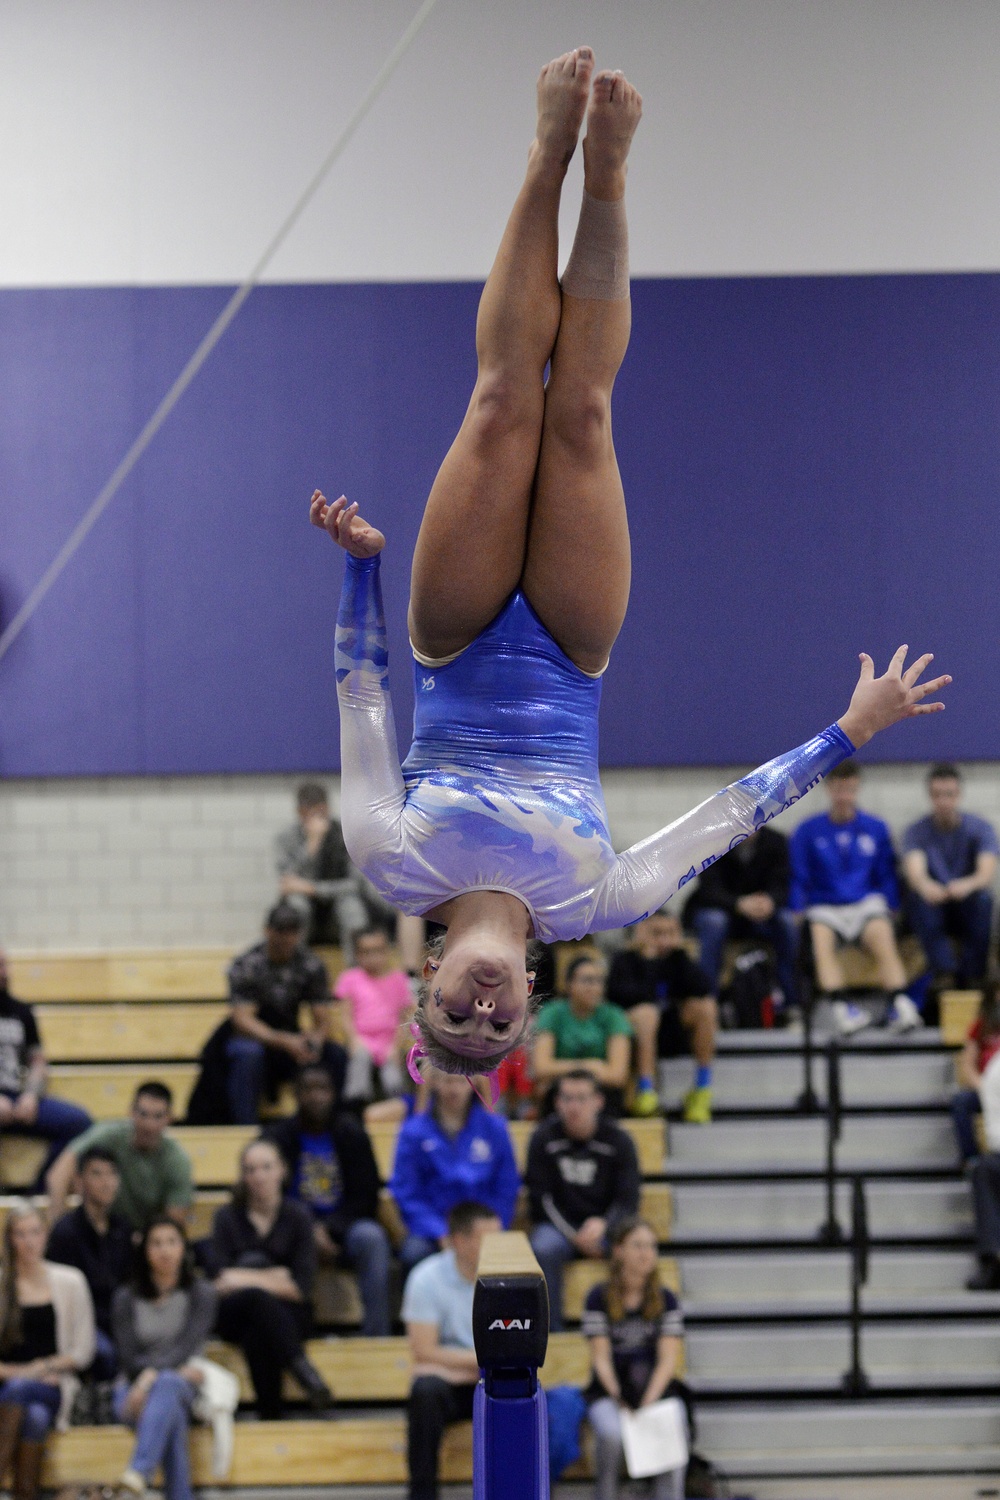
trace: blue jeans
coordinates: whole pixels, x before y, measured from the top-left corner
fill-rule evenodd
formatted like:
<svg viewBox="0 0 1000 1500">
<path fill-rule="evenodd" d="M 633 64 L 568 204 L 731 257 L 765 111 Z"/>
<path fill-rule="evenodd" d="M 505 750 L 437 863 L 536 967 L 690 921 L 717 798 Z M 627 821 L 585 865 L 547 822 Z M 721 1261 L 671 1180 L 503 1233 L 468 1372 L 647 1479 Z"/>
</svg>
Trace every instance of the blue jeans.
<svg viewBox="0 0 1000 1500">
<path fill-rule="evenodd" d="M 112 1338 L 100 1328 L 95 1328 L 95 1357 L 88 1374 L 96 1381 L 111 1381 L 118 1373 L 118 1360 L 117 1351 Z"/>
<path fill-rule="evenodd" d="M 950 901 L 936 906 L 925 902 L 912 891 L 908 898 L 908 914 L 934 976 L 954 972 L 957 988 L 973 987 L 981 982 L 986 971 L 992 912 L 992 897 L 989 891 L 981 890 L 973 893 L 963 901 Z M 957 946 L 957 954 L 952 945 L 952 938 Z"/>
<path fill-rule="evenodd" d="M 44 1441 L 55 1421 L 61 1401 L 61 1387 L 32 1379 L 15 1377 L 4 1381 L 0 1387 L 0 1404 L 19 1405 L 24 1409 L 20 1436 L 23 1441 L 38 1443 Z"/>
<path fill-rule="evenodd" d="M 577 1250 L 554 1225 L 547 1221 L 534 1225 L 530 1233 L 530 1242 L 546 1280 L 550 1307 L 550 1332 L 562 1332 L 564 1327 L 562 1296 L 563 1292 L 563 1272 L 566 1265 L 579 1256 Z"/>
<path fill-rule="evenodd" d="M 149 1393 L 136 1425 L 136 1440 L 129 1466 L 150 1481 L 158 1468 L 162 1466 L 167 1500 L 192 1500 L 192 1492 L 188 1441 L 191 1408 L 196 1395 L 195 1388 L 176 1371 L 160 1371 Z M 114 1405 L 117 1420 L 126 1421 L 124 1410 L 129 1384 L 122 1380 L 116 1388 Z"/>
<path fill-rule="evenodd" d="M 700 943 L 700 964 L 709 979 L 712 992 L 717 993 L 724 945 L 731 932 L 736 936 L 745 936 L 769 944 L 774 950 L 778 982 L 788 1005 L 798 1004 L 798 969 L 799 927 L 790 911 L 780 909 L 766 922 L 752 922 L 737 913 L 732 914 L 720 908 L 705 907 L 696 909 L 692 914 L 692 925 Z"/>
<path fill-rule="evenodd" d="M 51 1143 L 35 1185 L 37 1190 L 44 1190 L 44 1178 L 50 1165 L 70 1142 L 86 1131 L 93 1121 L 85 1110 L 64 1100 L 42 1095 L 38 1101 L 38 1109 L 35 1121 L 30 1126 L 17 1123 L 7 1124 L 2 1127 L 5 1134 L 39 1137 Z M 8 1091 L 6 1096 L 13 1101 L 19 1096 Z"/>
<path fill-rule="evenodd" d="M 974 1089 L 961 1089 L 950 1100 L 950 1109 L 963 1165 L 967 1162 L 978 1158 L 981 1152 L 975 1126 L 976 1118 L 981 1112 L 981 1101 L 978 1091 Z"/>
<path fill-rule="evenodd" d="M 408 1233 L 400 1249 L 399 1254 L 404 1275 L 404 1279 L 419 1262 L 438 1252 L 439 1248 L 438 1242 L 430 1237 Z"/>
<path fill-rule="evenodd" d="M 251 1037 L 232 1035 L 226 1044 L 225 1051 L 227 1061 L 226 1094 L 231 1119 L 234 1124 L 258 1124 L 260 1100 L 269 1081 L 272 1085 L 276 1079 L 293 1078 L 298 1068 L 284 1051 L 268 1059 L 268 1047 Z M 330 1072 L 338 1098 L 341 1093 L 346 1069 L 346 1052 L 336 1044 L 325 1042 L 316 1061 Z"/>
<path fill-rule="evenodd" d="M 344 1254 L 357 1275 L 364 1311 L 361 1333 L 368 1337 L 386 1337 L 390 1331 L 389 1308 L 389 1281 L 391 1253 L 387 1234 L 381 1224 L 371 1219 L 361 1219 L 351 1223 L 342 1241 Z"/>
</svg>

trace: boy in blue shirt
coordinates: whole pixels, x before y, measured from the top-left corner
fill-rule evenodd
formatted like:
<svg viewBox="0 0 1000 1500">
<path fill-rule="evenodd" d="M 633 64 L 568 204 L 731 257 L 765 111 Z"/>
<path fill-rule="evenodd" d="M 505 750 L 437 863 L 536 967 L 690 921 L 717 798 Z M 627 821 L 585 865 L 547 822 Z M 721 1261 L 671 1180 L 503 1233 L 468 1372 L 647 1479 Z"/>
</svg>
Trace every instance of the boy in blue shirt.
<svg viewBox="0 0 1000 1500">
<path fill-rule="evenodd" d="M 889 831 L 884 821 L 857 810 L 861 771 L 851 759 L 840 764 L 827 777 L 826 788 L 830 803 L 830 812 L 805 821 L 794 833 L 791 843 L 792 881 L 791 906 L 804 913 L 809 923 L 819 990 L 832 1000 L 837 1026 L 846 1035 L 871 1023 L 867 1011 L 844 1000 L 844 972 L 837 954 L 837 944 L 859 942 L 876 960 L 880 985 L 892 998 L 888 1024 L 899 1032 L 922 1025 L 918 1009 L 905 991 L 906 977 L 896 943 L 891 914 L 900 905 L 895 856 Z"/>
</svg>

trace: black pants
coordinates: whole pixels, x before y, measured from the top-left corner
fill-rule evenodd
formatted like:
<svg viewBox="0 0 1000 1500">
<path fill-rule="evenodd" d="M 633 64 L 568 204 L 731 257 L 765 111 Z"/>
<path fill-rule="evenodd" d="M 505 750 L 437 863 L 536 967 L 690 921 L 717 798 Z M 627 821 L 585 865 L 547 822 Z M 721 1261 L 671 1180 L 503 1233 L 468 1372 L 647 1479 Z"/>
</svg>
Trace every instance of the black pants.
<svg viewBox="0 0 1000 1500">
<path fill-rule="evenodd" d="M 1000 1153 L 991 1151 L 979 1157 L 972 1168 L 971 1178 L 979 1253 L 984 1256 L 1000 1256 Z"/>
<path fill-rule="evenodd" d="M 427 1375 L 416 1378 L 411 1388 L 408 1409 L 408 1458 L 410 1477 L 410 1500 L 438 1500 L 438 1458 L 441 1441 L 447 1424 L 471 1419 L 475 1384 L 454 1385 L 437 1376 Z"/>
<path fill-rule="evenodd" d="M 251 1288 L 229 1293 L 220 1299 L 216 1328 L 223 1338 L 240 1346 L 247 1360 L 261 1418 L 272 1419 L 279 1417 L 283 1409 L 281 1386 L 284 1370 L 303 1350 L 303 1339 L 308 1331 L 309 1311 L 303 1304 L 291 1303 L 261 1289 Z"/>
</svg>

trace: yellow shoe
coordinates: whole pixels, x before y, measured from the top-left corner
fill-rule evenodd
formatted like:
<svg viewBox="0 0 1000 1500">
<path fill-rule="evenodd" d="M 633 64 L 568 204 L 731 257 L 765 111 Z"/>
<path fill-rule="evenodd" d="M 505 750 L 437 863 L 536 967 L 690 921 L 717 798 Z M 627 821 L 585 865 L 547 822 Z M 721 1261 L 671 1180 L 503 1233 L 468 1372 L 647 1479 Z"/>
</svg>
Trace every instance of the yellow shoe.
<svg viewBox="0 0 1000 1500">
<path fill-rule="evenodd" d="M 642 1118 L 650 1117 L 659 1113 L 660 1105 L 658 1094 L 654 1087 L 637 1087 L 632 1103 L 631 1112 L 633 1116 Z"/>
<path fill-rule="evenodd" d="M 684 1098 L 683 1109 L 683 1118 L 686 1123 L 704 1124 L 712 1122 L 712 1091 L 709 1086 L 692 1088 Z"/>
</svg>

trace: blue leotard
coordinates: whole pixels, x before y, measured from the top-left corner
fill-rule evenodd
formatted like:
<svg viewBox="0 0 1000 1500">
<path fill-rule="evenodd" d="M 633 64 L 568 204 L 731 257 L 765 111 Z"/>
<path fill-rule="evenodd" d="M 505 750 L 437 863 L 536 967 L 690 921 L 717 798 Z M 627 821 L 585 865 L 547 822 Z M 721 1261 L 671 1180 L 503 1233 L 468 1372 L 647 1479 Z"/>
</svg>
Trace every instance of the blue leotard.
<svg viewBox="0 0 1000 1500">
<path fill-rule="evenodd" d="M 458 895 L 481 889 L 508 892 L 524 902 L 540 940 L 569 939 L 635 922 L 668 901 L 704 868 L 802 796 L 855 748 L 837 724 L 717 794 L 677 821 L 617 856 L 611 843 L 598 769 L 599 680 L 580 671 L 561 650 L 519 590 L 469 647 L 443 666 L 415 665 L 414 738 L 402 768 L 398 758 L 387 672 L 388 656 L 377 558 L 361 560 L 348 556 L 336 636 L 336 671 L 341 721 L 342 780 L 341 813 L 345 842 L 354 862 L 393 906 L 406 913 L 424 914 Z"/>
</svg>

